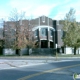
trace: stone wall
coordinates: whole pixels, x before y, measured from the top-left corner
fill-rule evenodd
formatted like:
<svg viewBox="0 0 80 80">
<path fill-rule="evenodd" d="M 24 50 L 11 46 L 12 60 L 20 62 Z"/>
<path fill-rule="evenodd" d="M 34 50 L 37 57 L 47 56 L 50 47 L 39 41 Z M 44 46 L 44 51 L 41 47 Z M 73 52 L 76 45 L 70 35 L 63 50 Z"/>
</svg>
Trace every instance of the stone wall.
<svg viewBox="0 0 80 80">
<path fill-rule="evenodd" d="M 3 51 L 3 55 L 15 55 L 15 50 L 8 48 L 4 48 Z"/>
</svg>

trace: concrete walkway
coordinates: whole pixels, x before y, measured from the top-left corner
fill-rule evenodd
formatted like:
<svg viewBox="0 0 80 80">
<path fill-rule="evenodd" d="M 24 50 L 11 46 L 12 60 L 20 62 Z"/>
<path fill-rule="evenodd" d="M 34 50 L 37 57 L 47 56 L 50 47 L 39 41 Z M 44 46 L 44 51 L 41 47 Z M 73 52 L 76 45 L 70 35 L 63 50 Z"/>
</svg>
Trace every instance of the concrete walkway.
<svg viewBox="0 0 80 80">
<path fill-rule="evenodd" d="M 5 69 L 10 69 L 20 67 L 22 67 L 27 66 L 25 67 L 29 66 L 32 66 L 44 64 L 46 62 L 43 62 L 39 60 L 40 61 L 27 60 L 8 60 L 0 59 L 0 70 Z"/>
<path fill-rule="evenodd" d="M 20 67 L 22 67 L 27 66 L 25 67 L 29 66 L 33 66 L 38 65 L 45 64 L 53 62 L 57 62 L 68 61 L 72 61 L 70 60 L 56 60 L 58 61 L 51 59 L 52 60 L 47 59 L 41 60 L 29 60 L 31 59 L 27 60 L 12 60 L 4 59 L 0 59 L 0 70 L 5 69 L 10 69 Z"/>
<path fill-rule="evenodd" d="M 10 69 L 20 67 L 22 67 L 27 66 L 25 67 L 29 66 L 33 66 L 38 65 L 45 64 L 53 62 L 55 63 L 55 62 L 69 61 L 75 60 L 79 59 L 80 61 L 80 57 L 58 57 L 58 60 L 56 61 L 56 57 L 43 57 L 45 56 L 37 57 L 38 56 L 31 57 L 33 56 L 29 57 L 24 56 L 20 57 L 0 57 L 0 70 L 5 69 Z M 72 60 L 72 58 L 73 58 L 73 59 Z"/>
</svg>

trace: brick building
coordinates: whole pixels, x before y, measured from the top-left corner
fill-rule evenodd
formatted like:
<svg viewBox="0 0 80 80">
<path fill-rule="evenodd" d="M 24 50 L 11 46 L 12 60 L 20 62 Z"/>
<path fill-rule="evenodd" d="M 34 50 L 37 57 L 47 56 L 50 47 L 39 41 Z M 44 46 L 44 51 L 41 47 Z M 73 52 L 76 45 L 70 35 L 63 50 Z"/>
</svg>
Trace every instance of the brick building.
<svg viewBox="0 0 80 80">
<path fill-rule="evenodd" d="M 63 47 L 63 43 L 61 37 L 62 39 L 62 31 L 63 33 L 62 28 L 62 24 L 59 23 L 59 21 L 54 20 L 45 16 L 41 16 L 39 17 L 34 19 L 28 20 L 23 20 L 17 21 L 17 23 L 13 21 L 10 21 L 4 22 L 4 30 L 5 44 L 5 48 L 9 47 L 8 46 L 10 47 L 12 43 L 13 43 L 16 38 L 15 34 L 16 32 L 16 25 L 17 25 L 19 30 L 24 33 L 25 33 L 26 37 L 29 36 L 29 40 L 30 38 L 31 40 L 36 42 L 35 46 L 37 43 L 39 49 L 40 48 L 56 48 L 55 44 L 56 45 L 57 43 L 57 48 L 59 49 Z"/>
</svg>

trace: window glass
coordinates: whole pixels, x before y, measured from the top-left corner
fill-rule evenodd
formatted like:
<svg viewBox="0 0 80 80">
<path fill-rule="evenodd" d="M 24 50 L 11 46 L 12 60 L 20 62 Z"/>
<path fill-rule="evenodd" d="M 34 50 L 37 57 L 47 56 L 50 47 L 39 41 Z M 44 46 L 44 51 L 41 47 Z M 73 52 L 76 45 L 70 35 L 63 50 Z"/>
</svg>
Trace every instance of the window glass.
<svg viewBox="0 0 80 80">
<path fill-rule="evenodd" d="M 53 36 L 53 31 L 54 30 L 50 29 L 50 36 Z"/>
<path fill-rule="evenodd" d="M 35 30 L 34 35 L 34 36 L 38 36 L 38 30 Z"/>
<path fill-rule="evenodd" d="M 42 28 L 41 31 L 42 36 L 46 36 L 47 34 L 47 29 L 46 28 Z"/>
<path fill-rule="evenodd" d="M 61 38 L 63 38 L 65 36 L 66 32 L 66 31 L 61 30 Z"/>
</svg>

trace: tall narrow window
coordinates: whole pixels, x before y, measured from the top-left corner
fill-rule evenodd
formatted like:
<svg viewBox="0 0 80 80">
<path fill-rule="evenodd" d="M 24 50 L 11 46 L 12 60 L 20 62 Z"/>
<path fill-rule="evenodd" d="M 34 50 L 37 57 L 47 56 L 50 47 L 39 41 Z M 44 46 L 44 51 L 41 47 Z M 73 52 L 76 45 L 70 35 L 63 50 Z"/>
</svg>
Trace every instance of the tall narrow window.
<svg viewBox="0 0 80 80">
<path fill-rule="evenodd" d="M 35 30 L 34 35 L 34 36 L 38 36 L 38 30 Z"/>
<path fill-rule="evenodd" d="M 53 36 L 53 31 L 54 30 L 50 29 L 50 36 Z"/>
<path fill-rule="evenodd" d="M 46 28 L 42 28 L 41 31 L 42 36 L 46 36 L 47 34 L 47 29 Z"/>
<path fill-rule="evenodd" d="M 64 38 L 66 33 L 66 31 L 61 30 L 61 38 Z"/>
</svg>

